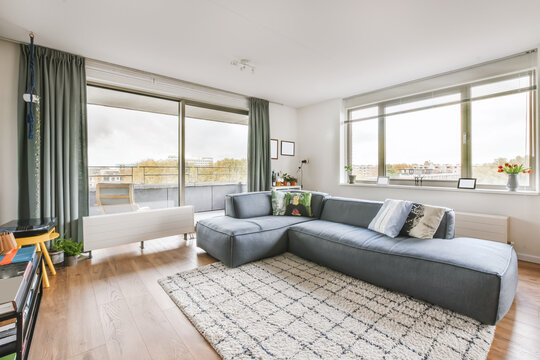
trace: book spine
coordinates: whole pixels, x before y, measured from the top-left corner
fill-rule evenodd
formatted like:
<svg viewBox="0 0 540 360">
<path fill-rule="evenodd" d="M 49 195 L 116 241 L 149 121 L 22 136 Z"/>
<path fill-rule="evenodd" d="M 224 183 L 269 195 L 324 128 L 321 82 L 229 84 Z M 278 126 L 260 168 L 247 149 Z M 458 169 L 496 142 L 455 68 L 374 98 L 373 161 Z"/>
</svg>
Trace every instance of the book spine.
<svg viewBox="0 0 540 360">
<path fill-rule="evenodd" d="M 31 261 L 29 261 L 27 265 L 24 273 L 24 277 L 27 282 L 29 277 L 29 276 L 32 270 L 33 266 Z"/>
</svg>

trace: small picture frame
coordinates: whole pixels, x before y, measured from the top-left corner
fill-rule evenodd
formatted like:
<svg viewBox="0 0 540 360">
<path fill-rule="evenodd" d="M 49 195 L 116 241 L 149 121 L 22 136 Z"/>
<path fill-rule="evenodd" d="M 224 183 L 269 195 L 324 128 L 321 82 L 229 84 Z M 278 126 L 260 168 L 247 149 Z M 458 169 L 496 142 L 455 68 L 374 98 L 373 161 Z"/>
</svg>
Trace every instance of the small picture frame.
<svg viewBox="0 0 540 360">
<path fill-rule="evenodd" d="M 460 189 L 475 189 L 476 187 L 476 183 L 477 179 L 475 178 L 460 178 L 458 181 L 457 188 Z"/>
<path fill-rule="evenodd" d="M 270 142 L 270 149 L 271 159 L 277 160 L 278 158 L 278 143 L 279 143 L 278 139 L 271 139 Z"/>
<path fill-rule="evenodd" d="M 379 176 L 377 179 L 377 184 L 380 185 L 389 185 L 389 177 L 385 176 Z"/>
<path fill-rule="evenodd" d="M 283 141 L 282 139 L 281 144 L 281 155 L 284 156 L 295 156 L 295 142 L 287 141 Z"/>
</svg>

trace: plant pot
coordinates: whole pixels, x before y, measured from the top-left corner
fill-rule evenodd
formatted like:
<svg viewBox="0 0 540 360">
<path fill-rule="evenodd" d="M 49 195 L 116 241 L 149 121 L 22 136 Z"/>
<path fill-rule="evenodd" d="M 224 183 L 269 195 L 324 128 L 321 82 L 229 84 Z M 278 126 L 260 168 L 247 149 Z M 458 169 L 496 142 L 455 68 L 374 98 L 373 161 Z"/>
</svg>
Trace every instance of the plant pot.
<svg viewBox="0 0 540 360">
<path fill-rule="evenodd" d="M 356 175 L 349 174 L 348 177 L 348 182 L 349 184 L 353 184 L 355 183 Z"/>
<path fill-rule="evenodd" d="M 296 186 L 296 181 L 292 181 L 290 182 L 291 186 Z"/>
<path fill-rule="evenodd" d="M 79 255 L 74 255 L 76 256 L 65 256 L 65 258 L 64 262 L 65 266 L 72 266 L 77 264 L 78 263 L 78 259 Z"/>
<path fill-rule="evenodd" d="M 60 264 L 64 262 L 64 252 L 62 251 L 55 251 L 53 252 L 49 252 L 50 257 L 53 264 L 55 265 Z"/>
<path fill-rule="evenodd" d="M 506 184 L 506 186 L 509 191 L 517 191 L 518 187 L 519 187 L 518 174 L 508 174 L 507 186 Z"/>
</svg>

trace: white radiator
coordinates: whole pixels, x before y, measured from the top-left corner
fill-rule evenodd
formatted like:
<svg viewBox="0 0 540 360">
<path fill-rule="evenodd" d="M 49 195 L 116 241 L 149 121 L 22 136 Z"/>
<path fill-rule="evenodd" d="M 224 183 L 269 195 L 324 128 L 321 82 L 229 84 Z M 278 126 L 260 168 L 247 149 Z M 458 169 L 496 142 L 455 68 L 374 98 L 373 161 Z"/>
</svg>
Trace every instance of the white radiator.
<svg viewBox="0 0 540 360">
<path fill-rule="evenodd" d="M 509 219 L 507 216 L 491 215 L 472 213 L 456 212 L 455 233 L 455 237 L 471 237 L 499 242 L 508 243 L 508 223 Z"/>
<path fill-rule="evenodd" d="M 159 238 L 190 233 L 194 232 L 194 210 L 193 206 L 183 206 L 171 208 L 140 211 L 84 217 L 83 221 L 84 251 L 88 251 L 115 246 L 128 243 L 139 242 Z"/>
</svg>

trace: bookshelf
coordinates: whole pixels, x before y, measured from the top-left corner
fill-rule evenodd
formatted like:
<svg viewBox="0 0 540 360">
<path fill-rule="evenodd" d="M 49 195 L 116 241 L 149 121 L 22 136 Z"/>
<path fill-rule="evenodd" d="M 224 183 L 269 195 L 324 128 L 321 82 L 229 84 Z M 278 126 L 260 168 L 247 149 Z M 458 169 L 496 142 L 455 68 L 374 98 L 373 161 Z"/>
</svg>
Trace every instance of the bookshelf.
<svg viewBox="0 0 540 360">
<path fill-rule="evenodd" d="M 25 287 L 20 298 L 16 300 L 16 310 L 9 311 L 0 315 L 0 324 L 4 324 L 15 323 L 15 338 L 7 343 L 0 345 L 0 358 L 10 355 L 15 354 L 15 360 L 27 359 L 29 352 L 42 294 L 43 285 L 42 280 L 43 276 L 42 271 L 42 258 L 41 253 L 39 253 L 32 265 L 32 269 L 28 278 L 30 280 L 21 284 Z M 2 291 L 2 279 L 0 279 L 0 291 Z"/>
</svg>

